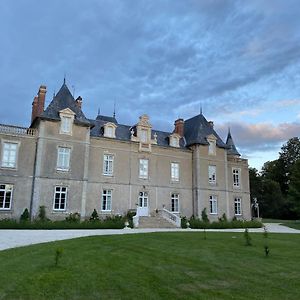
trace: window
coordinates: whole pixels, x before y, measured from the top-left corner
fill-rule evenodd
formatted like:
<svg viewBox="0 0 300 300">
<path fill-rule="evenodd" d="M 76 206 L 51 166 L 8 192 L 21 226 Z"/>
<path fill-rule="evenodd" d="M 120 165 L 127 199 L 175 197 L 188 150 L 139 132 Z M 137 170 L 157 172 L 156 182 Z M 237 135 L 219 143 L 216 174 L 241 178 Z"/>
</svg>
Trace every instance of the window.
<svg viewBox="0 0 300 300">
<path fill-rule="evenodd" d="M 209 165 L 208 169 L 209 181 L 210 184 L 216 184 L 216 166 Z"/>
<path fill-rule="evenodd" d="M 148 141 L 148 130 L 142 129 L 141 128 L 140 135 L 141 133 L 140 139 L 141 137 L 141 142 L 143 143 L 147 143 Z"/>
<path fill-rule="evenodd" d="M 174 181 L 179 181 L 179 163 L 171 163 L 171 180 Z"/>
<path fill-rule="evenodd" d="M 148 159 L 140 159 L 139 162 L 139 177 L 142 178 L 148 178 Z"/>
<path fill-rule="evenodd" d="M 62 117 L 61 118 L 61 133 L 66 133 L 70 134 L 71 133 L 71 129 L 72 119 L 73 118 L 64 116 Z"/>
<path fill-rule="evenodd" d="M 113 174 L 113 164 L 114 156 L 110 154 L 104 154 L 103 165 L 103 175 L 112 176 Z"/>
<path fill-rule="evenodd" d="M 104 189 L 102 193 L 102 199 L 101 210 L 104 211 L 111 211 L 112 197 L 112 191 L 107 189 Z"/>
<path fill-rule="evenodd" d="M 172 193 L 171 198 L 171 211 L 174 212 L 179 212 L 179 194 L 177 193 Z"/>
<path fill-rule="evenodd" d="M 71 150 L 70 148 L 60 147 L 59 146 L 58 151 L 57 166 L 57 170 L 66 171 L 70 170 L 69 169 L 70 161 L 70 154 Z"/>
<path fill-rule="evenodd" d="M 138 202 L 139 207 L 143 207 L 144 208 L 148 207 L 148 192 L 142 191 L 144 192 L 139 192 L 139 204 Z"/>
<path fill-rule="evenodd" d="M 117 126 L 113 123 L 109 122 L 104 125 L 104 137 L 114 138 L 116 137 L 115 135 L 115 131 Z"/>
<path fill-rule="evenodd" d="M 2 184 L 0 186 L 0 210 L 7 210 L 11 209 L 12 200 L 13 186 L 14 185 Z"/>
<path fill-rule="evenodd" d="M 214 140 L 210 140 L 208 141 L 209 143 L 209 147 L 208 151 L 209 155 L 216 155 L 216 141 Z"/>
<path fill-rule="evenodd" d="M 2 167 L 12 168 L 16 168 L 17 154 L 18 145 L 19 144 L 15 143 L 4 142 L 3 146 L 2 161 Z"/>
<path fill-rule="evenodd" d="M 107 128 L 107 136 L 109 137 L 113 137 L 113 127 L 109 126 L 107 126 L 106 130 Z"/>
<path fill-rule="evenodd" d="M 66 209 L 67 193 L 67 187 L 60 186 L 56 186 L 55 189 L 54 197 L 54 201 L 53 210 L 64 210 Z"/>
<path fill-rule="evenodd" d="M 235 187 L 239 187 L 240 185 L 240 169 L 233 169 L 233 186 Z"/>
<path fill-rule="evenodd" d="M 234 205 L 235 215 L 239 215 L 243 214 L 240 212 L 242 212 L 241 207 L 241 199 L 239 198 L 235 198 L 234 201 Z"/>
<path fill-rule="evenodd" d="M 217 197 L 215 196 L 210 196 L 210 214 L 217 214 Z"/>
<path fill-rule="evenodd" d="M 174 136 L 170 136 L 170 146 L 175 147 L 179 147 L 179 138 Z"/>
</svg>

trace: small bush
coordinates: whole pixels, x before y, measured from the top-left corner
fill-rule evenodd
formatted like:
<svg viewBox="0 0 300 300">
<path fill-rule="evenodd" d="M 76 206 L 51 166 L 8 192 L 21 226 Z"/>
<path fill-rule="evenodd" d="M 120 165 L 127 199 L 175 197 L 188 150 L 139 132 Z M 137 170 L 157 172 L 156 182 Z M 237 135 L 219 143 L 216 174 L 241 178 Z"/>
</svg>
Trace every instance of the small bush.
<svg viewBox="0 0 300 300">
<path fill-rule="evenodd" d="M 94 209 L 92 213 L 90 218 L 89 219 L 90 221 L 94 221 L 99 220 L 99 216 L 96 209 Z"/>
<path fill-rule="evenodd" d="M 48 220 L 46 216 L 46 207 L 44 206 L 39 206 L 39 211 L 38 216 L 39 220 L 43 222 L 43 221 L 47 221 Z"/>
<path fill-rule="evenodd" d="M 22 222 L 26 222 L 29 221 L 30 217 L 30 216 L 29 212 L 27 208 L 26 207 L 20 217 L 20 221 Z"/>
<path fill-rule="evenodd" d="M 63 248 L 57 248 L 55 252 L 55 265 L 57 268 L 60 259 L 62 256 L 63 252 Z"/>
<path fill-rule="evenodd" d="M 203 222 L 209 223 L 208 214 L 207 216 L 206 208 L 204 208 L 201 213 L 201 217 Z"/>
<path fill-rule="evenodd" d="M 226 214 L 224 212 L 221 218 L 218 218 L 219 222 L 227 222 L 228 221 L 227 218 Z"/>
<path fill-rule="evenodd" d="M 80 223 L 80 213 L 76 212 L 75 213 L 71 213 L 66 217 L 66 221 L 68 222 L 75 223 Z"/>
<path fill-rule="evenodd" d="M 185 216 L 181 218 L 181 228 L 187 228 L 187 223 L 188 221 L 186 216 Z"/>
<path fill-rule="evenodd" d="M 250 246 L 252 245 L 251 241 L 251 237 L 249 233 L 248 228 L 246 228 L 244 232 L 244 236 L 246 244 L 246 246 Z"/>
</svg>

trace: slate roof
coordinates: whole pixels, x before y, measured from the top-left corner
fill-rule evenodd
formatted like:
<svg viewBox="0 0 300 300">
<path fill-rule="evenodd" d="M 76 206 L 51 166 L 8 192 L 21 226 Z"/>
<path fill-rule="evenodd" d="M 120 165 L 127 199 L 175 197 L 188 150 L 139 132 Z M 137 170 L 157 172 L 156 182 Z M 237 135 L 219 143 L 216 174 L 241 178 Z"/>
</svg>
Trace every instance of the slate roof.
<svg viewBox="0 0 300 300">
<path fill-rule="evenodd" d="M 64 82 L 58 93 L 55 96 L 41 116 L 41 118 L 49 119 L 54 120 L 60 120 L 59 113 L 59 111 L 64 110 L 62 109 L 68 108 L 72 110 L 75 114 L 75 118 L 74 122 L 78 124 L 88 125 L 89 127 L 90 123 L 88 119 L 87 119 L 82 111 L 76 104 L 75 100 L 72 95 L 67 86 Z"/>
<path fill-rule="evenodd" d="M 239 152 L 238 152 L 236 148 L 233 140 L 231 134 L 231 133 L 229 129 L 227 138 L 226 142 L 226 145 L 229 147 L 228 154 L 239 156 L 241 156 Z"/>
<path fill-rule="evenodd" d="M 186 141 L 186 145 L 189 146 L 195 144 L 207 145 L 209 144 L 206 138 L 207 136 L 212 134 L 217 138 L 216 143 L 217 147 L 228 149 L 228 147 L 222 140 L 209 123 L 203 115 L 201 112 L 200 114 L 185 121 L 184 126 L 184 134 Z"/>
</svg>

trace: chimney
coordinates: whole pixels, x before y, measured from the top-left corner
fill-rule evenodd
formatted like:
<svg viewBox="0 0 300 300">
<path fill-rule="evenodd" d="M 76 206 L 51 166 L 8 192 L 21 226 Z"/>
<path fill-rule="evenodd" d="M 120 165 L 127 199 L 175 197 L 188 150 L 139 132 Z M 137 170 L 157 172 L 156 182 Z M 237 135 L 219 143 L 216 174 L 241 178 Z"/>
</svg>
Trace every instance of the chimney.
<svg viewBox="0 0 300 300">
<path fill-rule="evenodd" d="M 214 128 L 214 122 L 212 121 L 208 121 L 210 127 L 213 128 Z"/>
<path fill-rule="evenodd" d="M 82 105 L 82 98 L 80 95 L 75 101 L 76 106 L 81 109 Z"/>
<path fill-rule="evenodd" d="M 34 97 L 34 99 L 32 105 L 32 117 L 31 121 L 32 123 L 35 119 L 35 118 L 40 116 L 44 111 L 45 104 L 46 90 L 46 86 L 42 85 L 41 85 L 38 92 L 38 95 Z"/>
<path fill-rule="evenodd" d="M 177 119 L 174 124 L 175 126 L 174 133 L 176 133 L 182 137 L 184 134 L 184 120 L 182 119 Z"/>
</svg>

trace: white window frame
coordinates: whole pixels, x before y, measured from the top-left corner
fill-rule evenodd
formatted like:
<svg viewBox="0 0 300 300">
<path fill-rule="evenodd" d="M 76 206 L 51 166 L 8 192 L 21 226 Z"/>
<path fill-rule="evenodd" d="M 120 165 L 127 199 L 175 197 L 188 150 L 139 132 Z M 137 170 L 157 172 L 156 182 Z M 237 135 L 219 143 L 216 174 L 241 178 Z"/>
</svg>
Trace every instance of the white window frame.
<svg viewBox="0 0 300 300">
<path fill-rule="evenodd" d="M 239 188 L 241 184 L 240 179 L 241 181 L 241 169 L 239 168 L 232 168 L 232 173 L 233 183 L 233 187 L 235 188 Z"/>
<path fill-rule="evenodd" d="M 208 168 L 208 178 L 209 184 L 217 185 L 216 184 L 216 166 L 214 165 L 209 165 Z"/>
<path fill-rule="evenodd" d="M 0 191 L 1 195 L 3 192 L 3 199 L 2 206 L 0 206 L 0 210 L 11 210 L 13 197 L 13 185 L 11 184 L 0 184 Z M 9 197 L 8 202 L 9 200 L 9 207 L 6 207 L 7 200 L 7 196 L 8 192 L 10 194 Z"/>
<path fill-rule="evenodd" d="M 110 122 L 104 125 L 104 137 L 112 138 L 116 138 L 115 132 L 117 127 L 114 123 Z"/>
<path fill-rule="evenodd" d="M 210 210 L 210 214 L 213 215 L 217 215 L 218 213 L 218 201 L 217 196 L 213 195 L 211 195 L 209 196 Z"/>
<path fill-rule="evenodd" d="M 69 172 L 70 168 L 71 152 L 71 148 L 67 147 L 58 146 L 57 151 L 57 165 L 56 169 L 59 171 Z"/>
<path fill-rule="evenodd" d="M 143 127 L 140 131 L 140 139 L 141 143 L 148 143 L 149 141 L 148 137 L 149 133 L 149 130 L 144 128 Z"/>
<path fill-rule="evenodd" d="M 242 199 L 239 197 L 235 197 L 234 200 L 234 211 L 236 216 L 241 216 L 242 214 Z"/>
<path fill-rule="evenodd" d="M 208 140 L 209 145 L 208 148 L 208 154 L 211 155 L 216 155 L 216 140 Z"/>
<path fill-rule="evenodd" d="M 148 179 L 149 173 L 149 160 L 147 159 L 139 159 L 139 178 L 144 179 Z"/>
<path fill-rule="evenodd" d="M 2 141 L 2 148 L 1 163 L 1 167 L 3 168 L 16 169 L 17 167 L 18 156 L 19 148 L 19 142 L 9 141 Z M 15 149 L 11 149 L 12 146 L 15 146 Z M 7 160 L 3 160 L 5 159 L 5 156 L 7 156 Z M 12 156 L 14 157 L 12 161 Z"/>
<path fill-rule="evenodd" d="M 114 156 L 113 154 L 109 154 L 105 153 L 103 156 L 103 175 L 108 176 L 113 176 L 114 164 Z"/>
<path fill-rule="evenodd" d="M 102 190 L 101 205 L 101 211 L 106 212 L 110 212 L 112 209 L 112 190 L 110 189 L 104 189 Z"/>
<path fill-rule="evenodd" d="M 178 148 L 179 146 L 179 137 L 171 135 L 170 138 L 170 146 L 173 147 L 174 147 Z"/>
<path fill-rule="evenodd" d="M 54 211 L 65 211 L 67 206 L 68 188 L 67 186 L 55 186 L 54 191 L 53 208 Z M 56 194 L 60 195 L 59 196 L 58 200 L 58 204 L 59 208 L 56 208 Z M 64 204 L 62 201 L 62 197 L 64 194 Z M 62 190 L 65 189 L 64 191 Z"/>
<path fill-rule="evenodd" d="M 179 197 L 179 193 L 172 193 L 171 196 L 171 212 L 175 213 L 179 213 L 180 209 Z"/>
<path fill-rule="evenodd" d="M 171 181 L 174 182 L 178 182 L 180 178 L 180 167 L 178 162 L 171 162 L 171 166 L 170 164 L 171 170 Z"/>
</svg>

